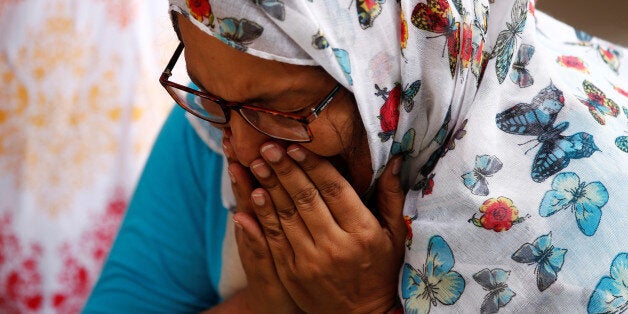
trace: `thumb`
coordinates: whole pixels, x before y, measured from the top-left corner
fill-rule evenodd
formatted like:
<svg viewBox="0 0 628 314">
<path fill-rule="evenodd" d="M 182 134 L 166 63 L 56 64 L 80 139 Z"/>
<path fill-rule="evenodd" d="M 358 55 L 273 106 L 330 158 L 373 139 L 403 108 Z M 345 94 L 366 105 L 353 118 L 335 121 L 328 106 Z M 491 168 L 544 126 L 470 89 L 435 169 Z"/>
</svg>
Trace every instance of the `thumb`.
<svg viewBox="0 0 628 314">
<path fill-rule="evenodd" d="M 396 243 L 403 243 L 406 237 L 407 229 L 403 217 L 403 210 L 405 198 L 405 193 L 400 183 L 399 175 L 401 168 L 403 156 L 397 155 L 390 160 L 387 165 L 377 184 L 377 202 L 384 227 L 389 230 L 392 234 Z"/>
</svg>

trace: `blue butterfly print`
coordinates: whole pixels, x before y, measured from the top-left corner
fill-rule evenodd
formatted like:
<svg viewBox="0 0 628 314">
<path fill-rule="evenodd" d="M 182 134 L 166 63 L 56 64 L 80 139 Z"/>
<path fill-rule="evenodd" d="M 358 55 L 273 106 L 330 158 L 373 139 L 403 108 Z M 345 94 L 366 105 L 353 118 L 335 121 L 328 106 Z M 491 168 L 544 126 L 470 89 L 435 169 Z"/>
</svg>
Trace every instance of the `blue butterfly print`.
<svg viewBox="0 0 628 314">
<path fill-rule="evenodd" d="M 333 51 L 338 63 L 340 66 L 349 84 L 349 85 L 353 85 L 353 81 L 351 75 L 351 67 L 349 55 L 347 51 L 343 49 L 336 48 L 332 48 Z"/>
<path fill-rule="evenodd" d="M 473 53 L 473 57 L 471 65 L 471 71 L 477 79 L 479 84 L 484 73 L 485 66 L 490 56 L 490 52 L 484 51 L 486 37 L 488 26 L 489 7 L 483 4 L 482 1 L 474 1 L 474 9 L 475 17 L 472 26 L 472 33 L 473 37 L 472 41 Z"/>
<path fill-rule="evenodd" d="M 429 157 L 425 164 L 420 168 L 419 172 L 423 177 L 423 179 L 416 183 L 411 189 L 417 191 L 422 191 L 422 196 L 424 196 L 432 193 L 434 183 L 433 179 L 435 175 L 433 171 L 436 166 L 438 161 L 449 151 L 455 149 L 455 140 L 461 140 L 466 134 L 466 130 L 464 129 L 467 123 L 467 119 L 463 120 L 461 125 L 457 130 L 449 132 L 441 141 L 439 133 L 447 132 L 451 115 L 451 107 L 450 107 L 444 122 L 439 132 L 433 141 L 437 143 L 440 141 L 442 144 L 436 148 Z"/>
<path fill-rule="evenodd" d="M 564 261 L 564 257 L 567 251 L 567 249 L 558 248 L 553 246 L 551 242 L 551 231 L 549 234 L 540 236 L 532 243 L 524 243 L 511 257 L 514 261 L 531 265 L 536 264 L 535 272 L 537 277 L 537 286 L 540 291 L 543 291 L 550 287 L 557 279 L 558 273 L 562 268 Z"/>
<path fill-rule="evenodd" d="M 433 142 L 435 142 L 440 145 L 444 143 L 449 129 L 449 124 L 451 120 L 451 105 L 450 105 L 447 112 L 443 122 L 437 133 L 433 139 Z"/>
<path fill-rule="evenodd" d="M 510 77 L 513 83 L 517 84 L 521 88 L 525 88 L 534 84 L 534 80 L 528 69 L 525 68 L 529 63 L 535 51 L 535 47 L 527 44 L 522 44 L 519 49 L 516 59 L 512 66 L 513 71 L 510 73 Z"/>
<path fill-rule="evenodd" d="M 466 130 L 464 130 L 467 120 L 464 120 L 461 127 L 457 130 L 448 133 L 449 125 L 451 118 L 451 106 L 450 106 L 443 123 L 437 134 L 432 141 L 440 145 L 429 157 L 426 163 L 421 168 L 419 171 L 428 181 L 421 181 L 411 189 L 418 190 L 420 186 L 426 186 L 421 183 L 430 182 L 431 178 L 428 179 L 428 175 L 433 176 L 432 172 L 436 166 L 437 162 L 450 150 L 455 148 L 455 139 L 461 139 L 466 134 Z"/>
<path fill-rule="evenodd" d="M 422 270 L 415 269 L 412 265 L 405 263 L 403 269 L 401 286 L 405 312 L 414 314 L 421 313 L 429 313 L 431 306 L 437 306 L 437 302 L 446 305 L 452 305 L 457 301 L 463 292 L 465 287 L 465 282 L 463 277 L 457 272 L 452 270 L 455 262 L 453 254 L 449 246 L 442 237 L 435 235 L 430 238 L 428 245 L 426 262 L 423 266 Z"/>
<path fill-rule="evenodd" d="M 414 102 L 414 98 L 417 94 L 421 86 L 421 80 L 417 80 L 411 84 L 404 89 L 401 96 L 402 96 L 402 101 L 404 108 L 406 112 L 410 112 L 413 108 L 415 103 Z"/>
<path fill-rule="evenodd" d="M 575 29 L 576 36 L 578 39 L 582 44 L 583 45 L 587 46 L 591 45 L 590 42 L 592 40 L 593 36 L 582 30 Z"/>
<path fill-rule="evenodd" d="M 628 153 L 628 136 L 618 136 L 615 140 L 615 145 L 621 150 L 627 153 Z"/>
<path fill-rule="evenodd" d="M 473 275 L 473 279 L 483 287 L 488 293 L 484 299 L 480 309 L 480 313 L 497 313 L 499 309 L 507 305 L 515 295 L 515 292 L 508 287 L 507 281 L 511 271 L 507 271 L 498 268 L 491 270 L 486 268 Z"/>
<path fill-rule="evenodd" d="M 434 179 L 435 175 L 434 173 L 430 173 L 414 185 L 411 189 L 415 191 L 421 191 L 421 196 L 423 197 L 432 193 L 434 184 Z"/>
<path fill-rule="evenodd" d="M 456 130 L 456 131 L 451 134 L 446 145 L 446 149 L 443 152 L 441 158 L 445 156 L 447 152 L 448 152 L 455 149 L 456 143 L 455 145 L 456 140 L 460 140 L 465 136 L 467 132 L 465 129 L 468 119 L 464 119 L 466 120 L 463 120 L 460 126 Z"/>
<path fill-rule="evenodd" d="M 279 0 L 253 0 L 254 3 L 259 6 L 268 14 L 274 18 L 284 22 L 285 16 L 285 12 L 284 3 Z"/>
<path fill-rule="evenodd" d="M 590 297 L 587 308 L 588 313 L 621 313 L 628 309 L 628 253 L 623 252 L 615 256 L 610 267 L 610 276 L 605 276 L 600 279 L 594 291 Z"/>
<path fill-rule="evenodd" d="M 608 192 L 604 185 L 597 181 L 588 184 L 581 182 L 579 176 L 572 172 L 565 172 L 555 176 L 552 182 L 552 190 L 546 192 L 539 207 L 539 215 L 543 217 L 548 217 L 563 209 L 570 208 L 575 214 L 577 224 L 581 232 L 587 236 L 594 235 L 599 225 L 602 213 L 601 208 L 608 202 L 609 196 Z"/>
<path fill-rule="evenodd" d="M 550 176 L 560 171 L 568 166 L 571 159 L 577 159 L 589 157 L 598 149 L 591 134 L 581 132 L 568 136 L 561 135 L 569 126 L 569 122 L 562 122 L 553 126 L 558 114 L 564 105 L 564 98 L 562 92 L 550 83 L 550 85 L 541 90 L 532 100 L 530 104 L 520 103 L 496 115 L 496 123 L 499 129 L 510 134 L 536 136 L 537 143 L 532 149 L 540 144 L 541 146 L 534 158 L 531 170 L 531 177 L 536 182 L 542 182 Z"/>
<path fill-rule="evenodd" d="M 501 31 L 498 36 L 496 43 L 493 49 L 492 56 L 497 58 L 496 61 L 496 75 L 500 84 L 503 82 L 510 68 L 516 44 L 517 38 L 523 31 L 526 23 L 528 7 L 528 0 L 516 0 L 511 11 L 511 23 L 507 23 L 507 29 Z"/>
<path fill-rule="evenodd" d="M 263 31 L 263 27 L 252 21 L 245 19 L 226 18 L 222 19 L 218 19 L 218 22 L 220 34 L 217 34 L 216 37 L 232 47 L 242 51 L 246 51 L 246 45 L 255 39 L 261 36 Z"/>
<path fill-rule="evenodd" d="M 474 169 L 462 175 L 464 185 L 475 195 L 485 196 L 489 194 L 488 184 L 486 178 L 491 176 L 500 170 L 504 164 L 495 156 L 482 155 L 480 156 L 476 156 Z"/>
<path fill-rule="evenodd" d="M 414 152 L 414 141 L 416 132 L 414 128 L 411 128 L 407 131 L 406 131 L 400 143 L 399 142 L 393 141 L 391 149 L 391 155 L 403 154 L 405 160 L 408 156 Z"/>
</svg>

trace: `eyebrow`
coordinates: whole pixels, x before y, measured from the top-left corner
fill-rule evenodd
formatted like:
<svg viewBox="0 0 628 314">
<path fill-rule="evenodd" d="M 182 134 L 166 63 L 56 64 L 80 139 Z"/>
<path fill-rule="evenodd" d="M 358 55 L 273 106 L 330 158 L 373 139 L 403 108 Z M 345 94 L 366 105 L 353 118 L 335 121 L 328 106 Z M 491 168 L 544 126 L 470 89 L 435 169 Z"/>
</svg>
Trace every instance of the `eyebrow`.
<svg viewBox="0 0 628 314">
<path fill-rule="evenodd" d="M 250 97 L 239 100 L 233 102 L 248 104 L 256 104 L 271 103 L 277 99 L 279 95 L 273 96 L 266 96 L 260 95 L 258 96 Z M 196 85 L 202 91 L 213 95 L 219 98 L 224 99 L 224 98 L 220 96 L 210 92 L 204 87 L 192 72 L 187 69 L 187 66 L 186 71 L 192 83 Z"/>
<path fill-rule="evenodd" d="M 265 108 L 269 105 L 276 103 L 278 98 L 285 93 L 279 93 L 279 94 L 270 96 L 266 95 L 262 95 L 251 97 L 246 98 L 233 102 L 253 105 Z M 202 91 L 210 94 L 221 99 L 225 99 L 220 96 L 210 92 L 205 88 L 191 71 L 190 72 L 186 65 L 186 72 L 191 81 Z M 298 108 L 294 108 L 283 110 L 279 109 L 273 109 L 279 111 L 288 113 L 291 112 L 297 112 L 309 107 L 315 106 L 317 100 L 312 101 L 308 101 L 312 103 L 301 106 Z M 294 103 L 294 100 L 290 101 Z M 272 109 L 271 107 L 266 109 Z"/>
</svg>

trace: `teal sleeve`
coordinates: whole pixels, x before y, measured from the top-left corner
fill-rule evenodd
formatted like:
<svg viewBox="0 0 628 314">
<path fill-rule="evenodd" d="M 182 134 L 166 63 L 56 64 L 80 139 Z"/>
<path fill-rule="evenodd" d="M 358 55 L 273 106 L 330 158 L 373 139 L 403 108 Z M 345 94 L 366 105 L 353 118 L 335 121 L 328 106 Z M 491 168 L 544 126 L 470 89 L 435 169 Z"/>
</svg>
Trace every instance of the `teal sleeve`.
<svg viewBox="0 0 628 314">
<path fill-rule="evenodd" d="M 209 308 L 220 301 L 217 292 L 221 263 L 221 252 L 227 214 L 221 203 L 220 188 L 222 165 L 222 157 L 209 149 L 197 135 L 185 117 L 182 109 L 176 107 L 169 116 L 156 141 L 144 169 L 122 225 L 99 279 L 84 309 L 84 313 L 146 313 L 151 312 L 182 313 L 197 312 Z"/>
</svg>

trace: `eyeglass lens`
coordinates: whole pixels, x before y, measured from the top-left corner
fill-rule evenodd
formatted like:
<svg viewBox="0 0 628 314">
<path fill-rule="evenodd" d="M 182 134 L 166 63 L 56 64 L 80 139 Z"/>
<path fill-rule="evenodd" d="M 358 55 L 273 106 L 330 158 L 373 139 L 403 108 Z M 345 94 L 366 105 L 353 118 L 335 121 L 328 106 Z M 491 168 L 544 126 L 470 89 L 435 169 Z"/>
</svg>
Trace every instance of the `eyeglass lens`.
<svg viewBox="0 0 628 314">
<path fill-rule="evenodd" d="M 169 92 L 177 101 L 181 105 L 187 110 L 200 118 L 216 123 L 225 123 L 227 120 L 224 112 L 218 104 L 212 101 L 182 90 L 168 86 L 166 87 Z"/>
<path fill-rule="evenodd" d="M 238 111 L 245 120 L 259 131 L 265 134 L 279 139 L 302 142 L 309 141 L 310 137 L 306 126 L 302 123 L 296 120 L 266 112 L 243 107 Z M 180 105 L 193 114 L 208 121 L 221 124 L 227 121 L 225 113 L 220 105 L 213 101 L 185 91 L 167 85 L 168 92 L 177 100 Z"/>
</svg>

